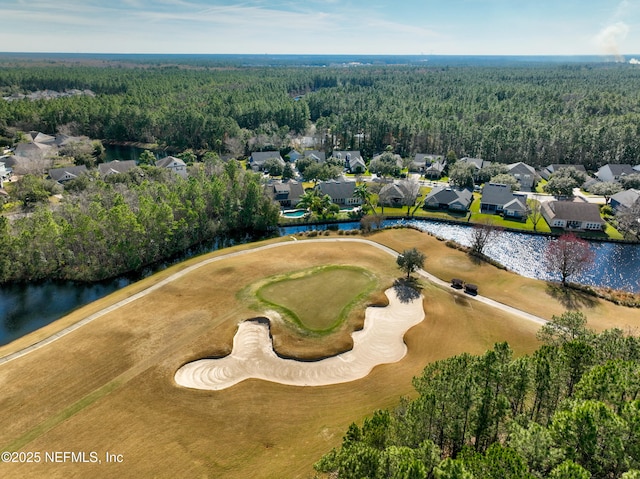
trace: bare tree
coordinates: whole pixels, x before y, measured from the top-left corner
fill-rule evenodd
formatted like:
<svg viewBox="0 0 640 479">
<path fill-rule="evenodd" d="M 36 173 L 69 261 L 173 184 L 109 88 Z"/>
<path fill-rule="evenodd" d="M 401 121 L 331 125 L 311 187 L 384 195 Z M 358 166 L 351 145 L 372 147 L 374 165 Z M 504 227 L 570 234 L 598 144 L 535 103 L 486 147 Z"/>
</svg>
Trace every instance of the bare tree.
<svg viewBox="0 0 640 479">
<path fill-rule="evenodd" d="M 484 221 L 473 226 L 471 234 L 471 254 L 482 256 L 487 245 L 496 238 L 500 231 L 498 227 L 489 221 Z"/>
<path fill-rule="evenodd" d="M 624 232 L 628 236 L 633 239 L 640 238 L 640 199 L 638 199 L 628 208 L 622 209 L 616 213 L 616 218 L 619 226 Z"/>
<path fill-rule="evenodd" d="M 587 241 L 583 240 L 572 233 L 562 234 L 558 239 L 549 242 L 545 251 L 544 260 L 548 271 L 560 275 L 563 286 L 567 286 L 567 280 L 571 277 L 583 271 L 594 262 L 595 255 Z"/>
<path fill-rule="evenodd" d="M 407 215 L 413 214 L 419 206 L 416 202 L 420 194 L 420 184 L 417 180 L 412 178 L 409 178 L 401 181 L 401 186 L 405 195 L 405 204 L 407 207 Z M 412 213 L 410 209 L 415 206 Z"/>
<path fill-rule="evenodd" d="M 527 202 L 527 217 L 533 224 L 534 231 L 537 231 L 537 225 L 542 217 L 542 206 L 540 202 L 530 198 Z"/>
</svg>

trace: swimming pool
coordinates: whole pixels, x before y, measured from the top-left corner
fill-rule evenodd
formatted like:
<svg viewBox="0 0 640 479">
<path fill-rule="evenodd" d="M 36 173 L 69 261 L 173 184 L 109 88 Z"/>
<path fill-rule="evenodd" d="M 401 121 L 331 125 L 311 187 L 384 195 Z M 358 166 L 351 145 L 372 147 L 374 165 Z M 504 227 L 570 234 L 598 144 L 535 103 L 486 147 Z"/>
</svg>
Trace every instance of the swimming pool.
<svg viewBox="0 0 640 479">
<path fill-rule="evenodd" d="M 290 218 L 299 218 L 304 216 L 307 212 L 307 210 L 300 209 L 298 210 L 290 210 L 284 211 L 280 214 L 285 217 Z"/>
</svg>

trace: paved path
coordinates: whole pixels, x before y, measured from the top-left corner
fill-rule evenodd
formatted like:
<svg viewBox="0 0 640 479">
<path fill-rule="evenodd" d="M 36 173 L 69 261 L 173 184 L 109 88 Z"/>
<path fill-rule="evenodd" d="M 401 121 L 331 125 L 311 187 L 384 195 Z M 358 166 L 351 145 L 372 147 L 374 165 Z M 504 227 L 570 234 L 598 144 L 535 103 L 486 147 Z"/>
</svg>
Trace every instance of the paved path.
<svg viewBox="0 0 640 479">
<path fill-rule="evenodd" d="M 87 324 L 136 300 L 186 275 L 203 266 L 237 256 L 286 246 L 295 248 L 295 245 L 325 241 L 342 242 L 358 242 L 375 247 L 386 252 L 394 257 L 399 256 L 396 251 L 383 245 L 369 240 L 356 238 L 326 238 L 322 239 L 307 239 L 300 241 L 283 242 L 266 245 L 251 249 L 226 254 L 207 259 L 177 272 L 148 288 L 128 298 L 113 304 L 50 336 L 30 346 L 0 358 L 0 365 L 19 358 L 33 351 L 48 345 Z M 482 296 L 464 296 L 484 303 L 538 324 L 544 324 L 546 320 Z M 450 287 L 447 283 L 421 269 L 418 273 L 423 277 L 433 283 L 445 287 Z"/>
</svg>

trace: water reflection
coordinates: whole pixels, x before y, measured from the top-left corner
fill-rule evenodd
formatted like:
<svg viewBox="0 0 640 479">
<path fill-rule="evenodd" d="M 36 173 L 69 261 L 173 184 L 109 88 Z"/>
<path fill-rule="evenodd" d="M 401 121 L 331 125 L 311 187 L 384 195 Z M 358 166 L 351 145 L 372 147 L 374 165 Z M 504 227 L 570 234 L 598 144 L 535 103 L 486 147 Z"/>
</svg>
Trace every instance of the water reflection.
<svg viewBox="0 0 640 479">
<path fill-rule="evenodd" d="M 593 242 L 589 243 L 596 256 L 593 266 L 571 279 L 576 282 L 588 285 L 631 291 L 640 293 L 640 245 Z M 547 244 L 550 240 L 546 237 L 503 231 L 487 248 L 485 254 L 521 276 L 547 280 L 560 278 L 550 275 L 544 268 L 542 259 Z M 408 221 L 404 223 L 423 231 L 427 231 L 442 238 L 453 240 L 465 246 L 471 246 L 471 227 L 424 221 Z"/>
<path fill-rule="evenodd" d="M 591 247 L 596 255 L 593 266 L 570 280 L 583 284 L 636 292 L 640 292 L 640 245 L 630 244 L 591 242 Z M 526 277 L 547 280 L 558 280 L 559 278 L 549 274 L 543 266 L 542 259 L 548 241 L 548 237 L 521 233 L 502 231 L 496 239 L 487 247 L 485 254 L 503 265 L 510 270 Z M 464 225 L 459 225 L 427 220 L 386 220 L 383 226 L 407 225 L 445 239 L 454 241 L 464 246 L 471 246 L 471 227 Z M 280 234 L 292 234 L 313 229 L 326 229 L 325 225 L 315 226 L 307 226 L 302 225 L 282 228 Z M 341 223 L 337 228 L 344 230 L 359 228 L 358 222 Z"/>
</svg>

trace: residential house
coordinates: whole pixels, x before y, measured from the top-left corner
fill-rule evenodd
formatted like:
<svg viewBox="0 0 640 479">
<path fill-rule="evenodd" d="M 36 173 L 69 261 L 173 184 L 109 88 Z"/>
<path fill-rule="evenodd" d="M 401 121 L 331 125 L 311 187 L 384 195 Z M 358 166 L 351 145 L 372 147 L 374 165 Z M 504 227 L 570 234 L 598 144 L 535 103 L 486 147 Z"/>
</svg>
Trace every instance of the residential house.
<svg viewBox="0 0 640 479">
<path fill-rule="evenodd" d="M 481 213 L 489 213 L 504 214 L 507 216 L 519 218 L 526 216 L 526 196 L 514 194 L 509 185 L 498 183 L 488 183 L 483 187 L 480 208 Z M 505 205 L 508 208 L 505 210 Z"/>
<path fill-rule="evenodd" d="M 305 193 L 302 183 L 294 180 L 275 180 L 268 183 L 267 187 L 274 200 L 279 203 L 282 208 L 295 207 L 300 201 L 300 199 Z"/>
<path fill-rule="evenodd" d="M 311 158 L 317 163 L 321 164 L 326 162 L 326 154 L 323 152 L 316 150 L 305 150 L 302 155 L 303 158 Z"/>
<path fill-rule="evenodd" d="M 551 164 L 546 167 L 540 171 L 540 176 L 546 180 L 547 180 L 555 173 L 562 169 L 567 168 L 573 168 L 578 171 L 583 172 L 586 176 L 587 172 L 584 166 L 580 164 Z"/>
<path fill-rule="evenodd" d="M 421 153 L 417 153 L 409 166 L 409 170 L 412 172 L 424 173 L 427 168 L 431 165 L 435 163 L 443 163 L 444 159 L 442 155 L 429 154 Z"/>
<path fill-rule="evenodd" d="M 526 196 L 515 195 L 514 199 L 503 205 L 503 214 L 505 218 L 507 217 L 521 219 L 526 218 L 527 216 L 528 209 L 526 200 Z"/>
<path fill-rule="evenodd" d="M 10 179 L 12 175 L 12 170 L 11 168 L 7 168 L 4 162 L 0 162 L 0 189 L 4 187 L 3 183 L 6 181 L 10 180 Z"/>
<path fill-rule="evenodd" d="M 332 202 L 341 206 L 357 206 L 361 205 L 362 201 L 361 199 L 355 196 L 356 182 L 354 181 L 346 181 L 331 180 L 322 182 L 317 185 L 319 190 L 322 195 L 330 195 Z"/>
<path fill-rule="evenodd" d="M 598 179 L 604 182 L 616 182 L 620 180 L 620 178 L 629 175 L 639 173 L 629 164 L 608 164 L 599 168 L 595 175 Z"/>
<path fill-rule="evenodd" d="M 622 191 L 611 196 L 609 205 L 617 212 L 630 208 L 640 199 L 640 190 L 634 189 L 630 189 L 628 190 Z"/>
<path fill-rule="evenodd" d="M 467 163 L 472 164 L 477 168 L 475 169 L 479 170 L 490 165 L 491 163 L 490 161 L 486 161 L 480 158 L 463 157 L 458 160 L 457 161 L 461 163 Z"/>
<path fill-rule="evenodd" d="M 31 160 L 41 160 L 48 156 L 54 152 L 51 145 L 34 142 L 29 142 L 25 143 L 20 143 L 15 147 L 14 154 L 16 160 L 22 159 Z"/>
<path fill-rule="evenodd" d="M 79 166 L 75 166 L 59 168 L 54 168 L 50 169 L 48 173 L 50 178 L 60 184 L 63 184 L 71 180 L 75 179 L 84 174 L 89 173 L 85 165 L 81 165 Z"/>
<path fill-rule="evenodd" d="M 447 209 L 457 211 L 468 211 L 469 208 L 473 200 L 472 192 L 467 189 L 458 189 L 450 187 L 443 186 L 432 189 L 425 198 L 424 203 L 425 208 L 440 209 Z"/>
<path fill-rule="evenodd" d="M 425 178 L 436 179 L 440 179 L 443 175 L 447 164 L 445 160 L 440 160 L 432 163 L 426 166 L 424 173 Z"/>
<path fill-rule="evenodd" d="M 480 170 L 487 167 L 493 163 L 490 161 L 484 160 L 480 158 L 463 157 L 456 162 L 471 164 L 476 168 L 474 175 L 474 181 L 478 181 L 479 174 Z"/>
<path fill-rule="evenodd" d="M 393 182 L 387 184 L 382 187 L 378 195 L 380 204 L 384 206 L 396 207 L 405 206 L 409 195 L 409 193 L 406 188 L 402 183 L 397 183 Z"/>
<path fill-rule="evenodd" d="M 278 151 L 265 151 L 261 152 L 253 152 L 249 159 L 249 164 L 252 170 L 257 172 L 259 171 L 263 171 L 265 162 L 270 159 L 276 159 L 284 167 L 285 163 Z"/>
<path fill-rule="evenodd" d="M 537 176 L 538 176 L 534 168 L 522 162 L 518 162 L 516 163 L 508 164 L 507 167 L 508 171 L 507 172 L 517 180 L 519 184 L 519 190 L 526 191 L 531 191 L 535 188 Z"/>
<path fill-rule="evenodd" d="M 339 151 L 335 150 L 337 151 L 333 151 L 331 157 L 334 158 L 339 159 L 344 161 L 344 166 L 347 171 L 353 174 L 363 174 L 366 170 L 366 164 L 359 150 L 343 151 Z"/>
<path fill-rule="evenodd" d="M 56 144 L 56 136 L 49 135 L 36 131 L 31 131 L 27 134 L 32 142 L 47 145 L 52 146 Z"/>
<path fill-rule="evenodd" d="M 113 161 L 99 164 L 98 169 L 101 177 L 105 177 L 113 174 L 124 173 L 136 167 L 136 163 L 135 160 L 127 160 L 125 161 L 115 160 Z"/>
<path fill-rule="evenodd" d="M 292 149 L 286 156 L 290 162 L 294 163 L 296 161 L 301 157 L 301 153 L 294 149 Z"/>
<path fill-rule="evenodd" d="M 600 215 L 599 205 L 586 202 L 556 201 L 550 201 L 548 202 L 542 202 L 542 215 L 550 226 L 554 228 L 562 228 L 567 230 L 601 231 L 605 224 Z"/>
<path fill-rule="evenodd" d="M 182 177 L 187 179 L 187 167 L 184 161 L 178 158 L 171 156 L 167 156 L 167 157 L 160 159 L 155 162 L 155 166 L 161 168 L 165 168 Z"/>
</svg>

